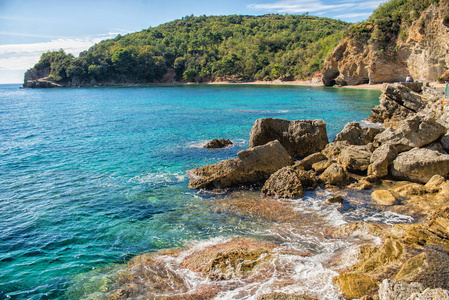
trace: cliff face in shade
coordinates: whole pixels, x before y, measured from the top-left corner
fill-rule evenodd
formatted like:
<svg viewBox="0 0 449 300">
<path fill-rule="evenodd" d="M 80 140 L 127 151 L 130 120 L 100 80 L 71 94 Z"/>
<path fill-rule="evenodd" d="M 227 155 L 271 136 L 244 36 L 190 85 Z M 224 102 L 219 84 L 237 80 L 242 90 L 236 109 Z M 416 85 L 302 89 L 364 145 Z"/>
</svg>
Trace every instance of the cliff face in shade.
<svg viewBox="0 0 449 300">
<path fill-rule="evenodd" d="M 369 20 L 365 23 L 353 25 L 349 32 L 349 36 L 340 43 L 324 63 L 323 80 L 325 85 L 355 85 L 367 83 L 372 84 L 387 82 L 405 81 L 406 76 L 410 74 L 414 80 L 423 81 L 435 81 L 439 77 L 444 79 L 444 73 L 449 70 L 449 25 L 447 20 L 449 13 L 449 1 L 444 0 L 431 4 L 414 19 L 410 26 L 403 26 L 400 32 L 386 33 L 379 30 L 376 20 Z"/>
</svg>

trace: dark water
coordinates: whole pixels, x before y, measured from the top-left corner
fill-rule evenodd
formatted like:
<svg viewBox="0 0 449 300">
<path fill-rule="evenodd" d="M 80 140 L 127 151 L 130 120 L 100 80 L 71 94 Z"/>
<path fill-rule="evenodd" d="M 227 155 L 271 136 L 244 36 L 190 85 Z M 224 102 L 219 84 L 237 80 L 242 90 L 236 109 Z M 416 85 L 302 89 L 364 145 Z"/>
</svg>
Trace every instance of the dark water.
<svg viewBox="0 0 449 300">
<path fill-rule="evenodd" d="M 67 299 L 66 291 L 80 274 L 126 261 L 134 255 L 149 251 L 189 244 L 192 240 L 203 241 L 219 237 L 246 236 L 262 230 L 258 223 L 241 221 L 204 209 L 204 203 L 210 201 L 211 196 L 187 189 L 186 170 L 236 156 L 237 152 L 248 147 L 249 132 L 255 119 L 266 117 L 290 119 L 324 119 L 331 139 L 350 121 L 364 120 L 378 102 L 379 92 L 346 89 L 279 86 L 196 86 L 23 90 L 17 85 L 0 85 L 0 298 L 25 299 Z M 202 144 L 213 138 L 230 138 L 235 145 L 225 150 L 213 151 L 203 149 Z"/>
</svg>

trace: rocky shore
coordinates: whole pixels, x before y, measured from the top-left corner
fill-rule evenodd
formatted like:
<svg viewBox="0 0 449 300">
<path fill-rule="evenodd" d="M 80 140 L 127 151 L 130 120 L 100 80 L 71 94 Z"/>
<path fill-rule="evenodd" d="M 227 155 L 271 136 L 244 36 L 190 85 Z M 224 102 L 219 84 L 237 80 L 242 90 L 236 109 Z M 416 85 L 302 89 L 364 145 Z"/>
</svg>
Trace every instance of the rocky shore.
<svg viewBox="0 0 449 300">
<path fill-rule="evenodd" d="M 256 120 L 250 134 L 250 148 L 238 153 L 238 157 L 189 171 L 189 188 L 217 191 L 232 191 L 238 188 L 250 186 L 260 191 L 260 196 L 242 201 L 227 200 L 217 204 L 215 208 L 281 223 L 309 223 L 281 199 L 301 199 L 305 191 L 320 188 L 334 192 L 347 189 L 369 190 L 373 203 L 386 210 L 415 217 L 416 223 L 390 225 L 365 222 L 356 222 L 324 228 L 322 234 L 334 238 L 349 236 L 356 238 L 366 233 L 380 240 L 377 244 L 361 242 L 349 265 L 342 263 L 331 280 L 340 296 L 349 299 L 449 299 L 449 182 L 447 178 L 449 172 L 449 108 L 449 102 L 439 91 L 421 84 L 384 84 L 379 106 L 374 107 L 368 120 L 375 122 L 368 126 L 356 122 L 348 123 L 332 142 L 328 141 L 325 122 L 321 120 L 290 121 L 270 118 Z M 256 277 L 270 276 L 274 269 L 275 242 L 264 242 L 246 238 L 232 240 L 196 250 L 174 250 L 167 253 L 178 267 L 202 276 L 206 281 L 193 293 L 167 297 L 163 299 L 212 299 L 222 290 L 224 280 L 235 278 L 248 283 L 254 282 Z M 174 273 L 155 276 L 153 271 L 168 263 L 160 260 L 157 255 L 143 255 L 133 259 L 109 295 L 113 300 L 137 296 L 147 286 L 169 285 L 166 289 L 184 291 L 190 289 L 184 280 Z M 262 295 L 257 299 L 313 299 L 313 295 L 276 292 Z M 328 202 L 345 204 L 344 196 L 331 197 Z M 298 257 L 312 255 L 306 251 L 294 254 Z M 294 275 L 283 280 L 289 282 L 293 280 Z"/>
</svg>

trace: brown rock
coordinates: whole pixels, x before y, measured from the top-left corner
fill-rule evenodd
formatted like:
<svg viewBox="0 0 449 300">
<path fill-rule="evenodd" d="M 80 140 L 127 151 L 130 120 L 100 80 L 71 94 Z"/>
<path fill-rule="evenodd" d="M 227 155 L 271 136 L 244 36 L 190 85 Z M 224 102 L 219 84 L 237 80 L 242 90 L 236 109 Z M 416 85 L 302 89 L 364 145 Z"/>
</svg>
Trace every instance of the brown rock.
<svg viewBox="0 0 449 300">
<path fill-rule="evenodd" d="M 370 176 L 375 176 L 378 178 L 382 178 L 388 175 L 388 170 L 393 161 L 397 156 L 397 152 L 394 146 L 387 144 L 382 144 L 379 148 L 375 149 L 370 159 L 370 165 L 368 166 L 367 175 Z"/>
<path fill-rule="evenodd" d="M 275 140 L 279 141 L 293 158 L 301 158 L 320 151 L 324 149 L 328 141 L 325 122 L 321 120 L 310 120 L 292 121 L 280 119 L 264 118 L 255 121 L 250 134 L 250 147 L 266 144 L 268 142 Z"/>
<path fill-rule="evenodd" d="M 347 298 L 352 299 L 359 298 L 363 296 L 372 290 L 377 288 L 379 286 L 379 282 L 372 278 L 362 274 L 352 273 L 343 273 L 334 278 L 334 282 L 339 286 L 343 294 Z"/>
<path fill-rule="evenodd" d="M 375 190 L 371 195 L 371 197 L 377 204 L 382 205 L 394 205 L 397 200 L 396 198 L 391 191 L 387 190 Z"/>
<path fill-rule="evenodd" d="M 218 163 L 198 168 L 188 171 L 188 175 L 192 178 L 189 184 L 189 188 L 200 189 L 211 189 L 231 187 L 243 184 L 247 184 L 264 181 L 272 174 L 278 170 L 286 166 L 292 165 L 293 161 L 287 152 L 277 140 L 264 145 L 241 151 L 237 154 L 239 158 L 226 160 Z"/>
<path fill-rule="evenodd" d="M 369 167 L 373 149 L 372 144 L 367 144 L 369 145 L 357 146 L 353 145 L 349 146 L 342 150 L 338 158 L 338 162 L 344 166 L 347 170 L 352 171 L 366 171 Z"/>
<path fill-rule="evenodd" d="M 327 161 L 327 157 L 326 160 L 320 161 L 312 165 L 313 171 L 314 169 L 316 173 L 321 173 L 326 169 L 332 164 L 332 161 L 328 160 Z"/>
<path fill-rule="evenodd" d="M 341 203 L 339 204 L 343 203 L 344 200 L 342 196 L 338 195 L 333 197 L 332 197 L 327 200 L 330 203 Z"/>
<path fill-rule="evenodd" d="M 393 145 L 398 152 L 401 152 L 409 150 L 415 147 L 422 147 L 432 143 L 440 137 L 445 134 L 447 129 L 442 125 L 436 122 L 435 118 L 428 116 L 417 115 L 406 120 L 395 130 L 389 128 L 374 138 L 374 145 L 388 144 Z"/>
<path fill-rule="evenodd" d="M 350 146 L 349 142 L 345 141 L 338 141 L 327 144 L 325 147 L 321 152 L 323 154 L 330 160 L 334 160 L 335 159 L 339 156 L 342 150 Z"/>
<path fill-rule="evenodd" d="M 224 148 L 228 146 L 234 144 L 228 139 L 214 139 L 210 141 L 204 146 L 204 148 L 211 149 L 215 149 Z"/>
<path fill-rule="evenodd" d="M 362 128 L 358 122 L 351 122 L 346 124 L 343 130 L 339 133 L 337 135 L 334 142 L 339 141 L 346 141 L 352 145 L 365 145 L 372 142 L 375 136 L 384 130 L 383 128 L 378 128 L 364 127 Z"/>
<path fill-rule="evenodd" d="M 310 155 L 306 157 L 300 161 L 296 163 L 295 162 L 294 168 L 297 169 L 301 169 L 308 170 L 312 169 L 313 164 L 326 160 L 327 162 L 327 157 L 323 154 L 318 152 Z"/>
<path fill-rule="evenodd" d="M 347 184 L 349 180 L 349 177 L 345 169 L 342 165 L 335 163 L 334 163 L 328 167 L 319 178 L 322 181 L 326 184 L 339 186 Z"/>
<path fill-rule="evenodd" d="M 392 175 L 397 178 L 425 184 L 435 175 L 440 175 L 444 177 L 449 173 L 449 155 L 423 148 L 415 148 L 411 150 L 402 153 L 394 160 L 390 170 Z"/>
<path fill-rule="evenodd" d="M 300 179 L 297 171 L 292 167 L 285 167 L 272 174 L 270 177 L 265 183 L 262 189 L 262 194 L 268 196 L 274 196 L 278 198 L 294 198 L 294 199 L 303 197 L 304 193 L 304 189 Z"/>
</svg>

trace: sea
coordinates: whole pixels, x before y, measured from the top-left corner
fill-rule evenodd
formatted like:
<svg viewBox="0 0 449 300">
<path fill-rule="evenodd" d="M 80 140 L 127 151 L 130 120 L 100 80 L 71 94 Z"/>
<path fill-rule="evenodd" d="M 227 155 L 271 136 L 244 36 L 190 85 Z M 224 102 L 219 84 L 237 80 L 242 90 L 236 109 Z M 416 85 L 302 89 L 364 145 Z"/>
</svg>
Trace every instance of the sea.
<svg viewBox="0 0 449 300">
<path fill-rule="evenodd" d="M 288 271 L 254 281 L 236 280 L 213 297 L 217 299 L 255 299 L 265 292 L 305 293 L 320 299 L 338 299 L 339 293 L 331 282 L 337 272 L 328 259 L 336 252 L 351 252 L 357 242 L 349 239 L 337 239 L 321 234 L 322 226 L 332 226 L 364 220 L 387 224 L 413 222 L 411 217 L 380 209 L 371 203 L 367 192 L 345 191 L 346 205 L 325 203 L 332 192 L 321 189 L 306 192 L 305 198 L 282 200 L 309 220 L 321 220 L 293 227 L 285 223 L 248 217 L 231 209 L 213 209 L 225 200 L 232 204 L 231 197 L 260 197 L 257 190 L 215 193 L 188 189 L 187 170 L 235 157 L 237 153 L 249 147 L 249 134 L 255 120 L 268 117 L 292 120 L 321 119 L 326 122 L 330 142 L 347 122 L 364 120 L 379 101 L 380 91 L 319 87 L 267 85 L 198 85 L 48 89 L 22 89 L 17 85 L 0 85 L 0 299 L 103 299 L 117 268 L 125 268 L 128 261 L 139 255 L 174 248 L 189 251 L 226 242 L 236 238 L 250 238 L 274 241 L 281 248 L 308 250 L 309 255 L 295 256 L 280 254 L 276 261 Z M 229 138 L 234 144 L 224 149 L 209 150 L 202 147 L 213 138 Z M 190 290 L 207 280 L 197 274 L 188 278 Z M 290 278 L 289 283 L 281 285 L 275 280 L 279 277 Z M 169 295 L 168 291 L 161 291 L 160 297 Z"/>
</svg>

